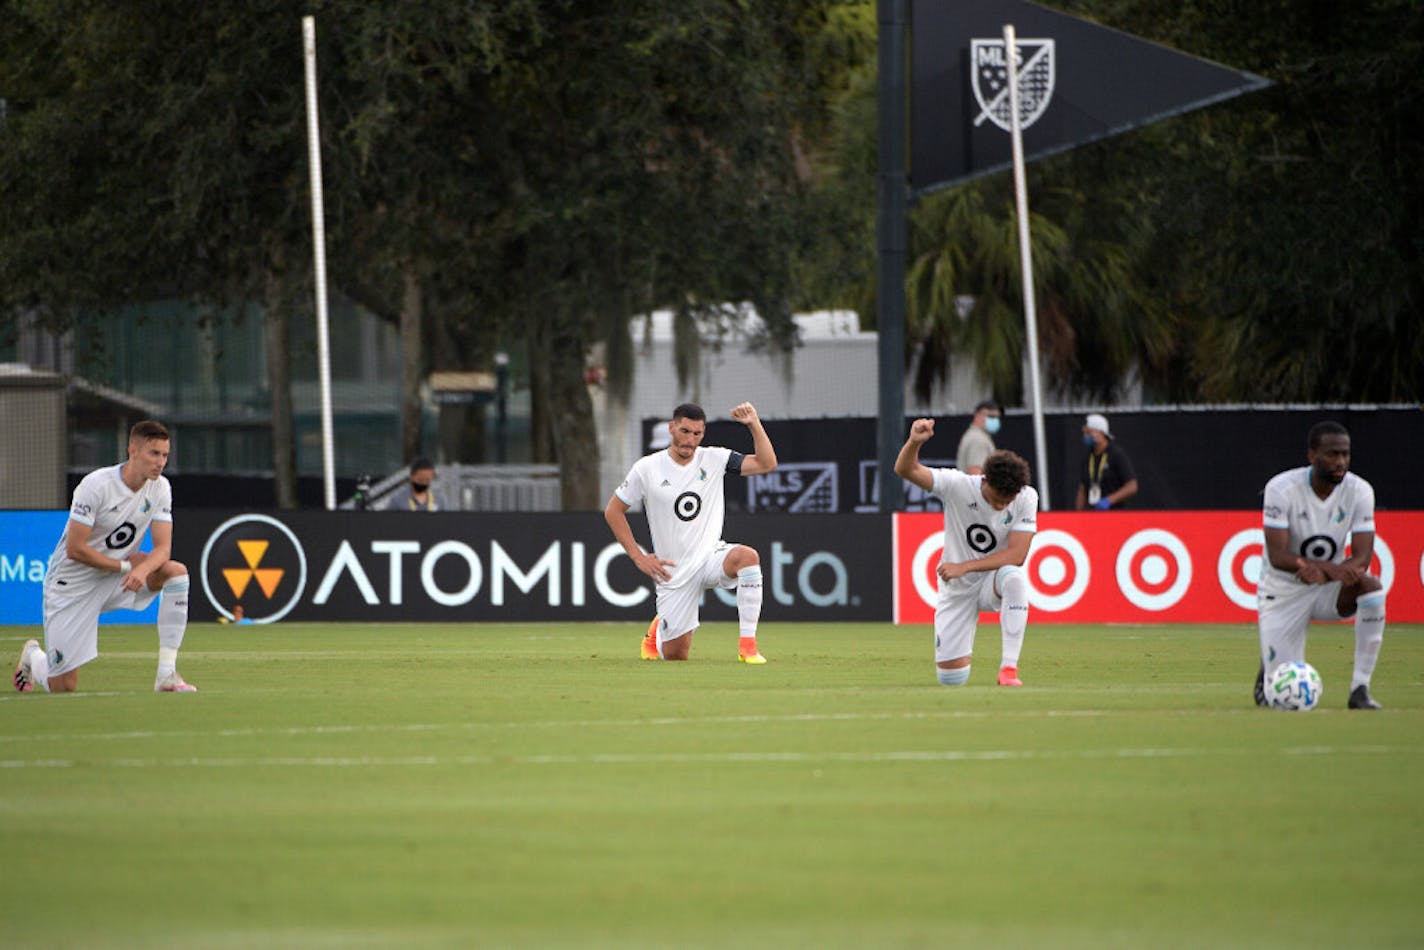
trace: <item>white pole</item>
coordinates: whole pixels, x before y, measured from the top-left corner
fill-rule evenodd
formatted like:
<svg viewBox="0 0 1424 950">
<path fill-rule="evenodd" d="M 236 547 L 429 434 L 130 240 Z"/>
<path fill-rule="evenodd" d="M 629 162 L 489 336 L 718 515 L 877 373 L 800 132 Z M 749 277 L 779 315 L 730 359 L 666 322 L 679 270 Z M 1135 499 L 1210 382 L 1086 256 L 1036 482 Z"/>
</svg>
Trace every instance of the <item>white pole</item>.
<svg viewBox="0 0 1424 950">
<path fill-rule="evenodd" d="M 1027 339 L 1030 367 L 1031 403 L 1041 510 L 1050 510 L 1048 469 L 1040 377 L 1036 306 L 1031 255 L 1029 213 L 1020 118 L 1020 104 L 1018 86 L 1018 58 L 1014 25 L 1004 25 L 1004 35 L 1010 105 L 1013 164 Z"/>
<path fill-rule="evenodd" d="M 327 510 L 336 510 L 334 473 L 334 441 L 332 415 L 328 305 L 325 249 L 324 206 L 320 152 L 314 17 L 306 15 L 302 20 L 304 43 L 310 180 L 314 258 L 315 291 L 321 412 L 323 472 L 325 504 Z"/>
</svg>

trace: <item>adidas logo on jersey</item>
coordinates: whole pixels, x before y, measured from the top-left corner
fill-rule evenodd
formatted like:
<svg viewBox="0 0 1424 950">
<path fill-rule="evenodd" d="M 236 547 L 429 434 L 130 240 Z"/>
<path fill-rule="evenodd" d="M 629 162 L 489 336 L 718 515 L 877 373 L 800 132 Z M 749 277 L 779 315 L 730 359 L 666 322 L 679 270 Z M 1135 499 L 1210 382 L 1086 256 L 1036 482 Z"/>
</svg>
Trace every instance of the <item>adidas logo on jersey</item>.
<svg viewBox="0 0 1424 950">
<path fill-rule="evenodd" d="M 670 481 L 665 479 L 662 482 L 660 487 L 670 487 Z"/>
</svg>

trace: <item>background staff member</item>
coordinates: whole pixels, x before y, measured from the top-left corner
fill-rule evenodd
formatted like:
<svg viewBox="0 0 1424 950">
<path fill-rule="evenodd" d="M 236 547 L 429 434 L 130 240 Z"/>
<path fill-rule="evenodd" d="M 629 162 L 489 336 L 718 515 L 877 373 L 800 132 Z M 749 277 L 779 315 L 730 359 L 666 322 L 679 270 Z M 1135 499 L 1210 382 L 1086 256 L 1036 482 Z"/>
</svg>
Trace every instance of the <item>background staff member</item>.
<svg viewBox="0 0 1424 950">
<path fill-rule="evenodd" d="M 1075 509 L 1107 510 L 1120 507 L 1138 492 L 1138 481 L 1131 460 L 1125 451 L 1113 440 L 1108 421 L 1103 414 L 1094 413 L 1086 416 L 1082 430 L 1084 443 L 1089 450 L 1085 458 L 1075 501 Z"/>
</svg>

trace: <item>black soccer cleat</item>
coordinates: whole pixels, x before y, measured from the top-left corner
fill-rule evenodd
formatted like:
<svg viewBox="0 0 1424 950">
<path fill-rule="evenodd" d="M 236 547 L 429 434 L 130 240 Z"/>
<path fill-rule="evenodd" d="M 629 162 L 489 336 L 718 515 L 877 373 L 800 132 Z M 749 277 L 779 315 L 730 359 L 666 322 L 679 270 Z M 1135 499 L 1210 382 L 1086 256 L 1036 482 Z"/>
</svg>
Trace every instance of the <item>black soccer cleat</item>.
<svg viewBox="0 0 1424 950">
<path fill-rule="evenodd" d="M 1379 710 L 1383 708 L 1379 703 L 1372 698 L 1366 685 L 1362 684 L 1353 689 L 1349 696 L 1348 707 L 1350 709 Z"/>
<path fill-rule="evenodd" d="M 1258 670 L 1254 685 L 1254 696 L 1255 702 L 1258 707 L 1263 707 L 1269 705 L 1265 696 L 1264 679 L 1264 665 L 1262 663 Z"/>
</svg>

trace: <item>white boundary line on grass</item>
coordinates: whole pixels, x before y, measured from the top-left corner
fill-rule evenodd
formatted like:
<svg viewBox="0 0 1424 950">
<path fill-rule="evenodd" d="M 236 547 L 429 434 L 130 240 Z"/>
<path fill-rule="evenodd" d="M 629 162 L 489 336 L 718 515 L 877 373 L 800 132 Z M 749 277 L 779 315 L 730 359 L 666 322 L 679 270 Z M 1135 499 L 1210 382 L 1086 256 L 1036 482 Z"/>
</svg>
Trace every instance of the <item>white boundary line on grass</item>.
<svg viewBox="0 0 1424 950">
<path fill-rule="evenodd" d="M 0 768 L 147 768 L 385 768 L 476 766 L 728 764 L 740 763 L 759 764 L 856 764 L 898 762 L 930 763 L 1105 759 L 1153 759 L 1264 755 L 1258 750 L 1182 748 L 1122 748 L 1066 752 L 1023 750 L 913 750 L 849 753 L 766 752 L 694 753 L 597 753 L 578 755 L 499 756 L 491 755 L 449 756 L 377 756 L 259 757 L 121 758 L 101 761 L 54 758 L 0 761 Z M 1404 751 L 1394 746 L 1364 745 L 1340 747 L 1328 746 L 1283 747 L 1275 753 L 1292 757 L 1342 754 L 1389 755 Z"/>
<path fill-rule="evenodd" d="M 36 741 L 54 742 L 65 741 L 185 738 L 190 737 L 235 738 L 392 732 L 396 733 L 553 728 L 642 728 L 652 726 L 670 726 L 855 721 L 891 721 L 1002 718 L 1090 718 L 1108 715 L 1106 711 L 1080 710 L 991 711 L 987 710 L 954 710 L 940 712 L 791 714 L 777 715 L 763 714 L 728 716 L 682 717 L 655 717 L 624 719 L 597 719 L 438 723 L 339 725 L 207 730 L 133 731 L 102 733 L 80 733 L 0 735 L 0 744 Z"/>
</svg>

